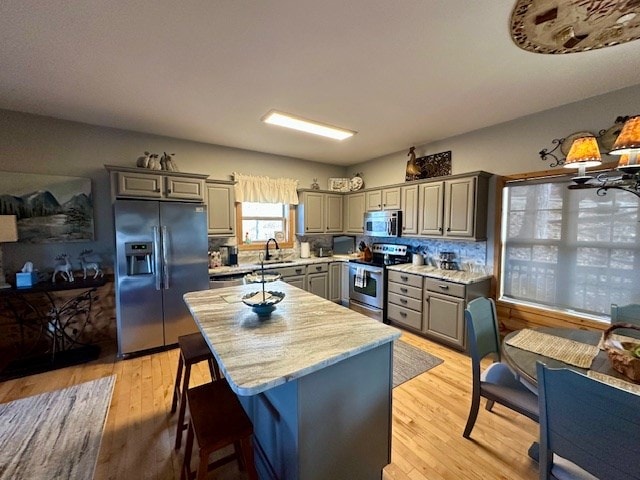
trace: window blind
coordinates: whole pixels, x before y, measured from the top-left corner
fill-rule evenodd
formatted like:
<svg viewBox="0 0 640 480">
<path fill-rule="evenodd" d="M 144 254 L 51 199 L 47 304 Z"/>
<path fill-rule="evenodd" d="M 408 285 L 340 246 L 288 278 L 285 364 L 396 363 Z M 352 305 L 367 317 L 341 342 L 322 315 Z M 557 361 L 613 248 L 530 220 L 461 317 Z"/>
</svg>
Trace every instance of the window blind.
<svg viewBox="0 0 640 480">
<path fill-rule="evenodd" d="M 571 310 L 597 315 L 609 315 L 611 304 L 640 303 L 640 223 L 638 198 L 626 192 L 610 190 L 603 196 L 598 196 L 595 190 L 568 190 L 569 180 L 555 178 L 508 184 L 503 194 L 501 296 L 507 300 L 522 301 L 560 310 Z"/>
</svg>

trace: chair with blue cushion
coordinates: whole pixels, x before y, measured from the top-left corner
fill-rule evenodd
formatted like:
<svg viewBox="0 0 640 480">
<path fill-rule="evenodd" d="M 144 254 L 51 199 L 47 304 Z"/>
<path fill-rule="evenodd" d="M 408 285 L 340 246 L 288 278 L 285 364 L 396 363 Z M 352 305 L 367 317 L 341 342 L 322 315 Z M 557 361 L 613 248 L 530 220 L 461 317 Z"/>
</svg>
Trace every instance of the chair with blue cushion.
<svg viewBox="0 0 640 480">
<path fill-rule="evenodd" d="M 481 297 L 468 303 L 465 314 L 469 347 L 472 362 L 473 382 L 472 403 L 463 436 L 469 438 L 477 417 L 481 397 L 487 398 L 486 409 L 490 412 L 495 402 L 508 408 L 524 415 L 537 422 L 538 418 L 538 400 L 536 395 L 522 384 L 512 370 L 506 364 L 501 362 L 499 338 L 495 305 L 492 299 Z M 496 361 L 481 373 L 481 360 L 491 353 Z"/>
<path fill-rule="evenodd" d="M 628 480 L 640 478 L 640 396 L 595 380 L 575 371 L 567 369 L 551 369 L 538 362 L 537 369 L 540 409 L 540 480 L 555 478 L 559 480 L 572 479 L 589 479 Z"/>
</svg>

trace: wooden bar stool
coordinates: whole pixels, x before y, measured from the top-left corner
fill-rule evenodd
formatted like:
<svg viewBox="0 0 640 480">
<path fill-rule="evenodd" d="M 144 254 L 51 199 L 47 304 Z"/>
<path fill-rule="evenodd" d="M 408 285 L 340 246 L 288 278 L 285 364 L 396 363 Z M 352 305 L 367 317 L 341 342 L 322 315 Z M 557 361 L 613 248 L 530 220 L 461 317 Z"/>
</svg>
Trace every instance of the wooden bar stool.
<svg viewBox="0 0 640 480">
<path fill-rule="evenodd" d="M 254 461 L 254 455 L 251 438 L 253 433 L 253 427 L 235 394 L 231 389 L 225 378 L 187 390 L 187 402 L 190 414 L 185 451 L 181 476 L 181 480 L 205 479 L 208 471 L 212 470 L 234 459 L 238 461 L 240 470 L 246 469 L 249 479 L 254 480 L 258 479 Z M 235 452 L 209 464 L 210 453 L 233 444 Z M 199 459 L 197 473 L 192 472 L 190 466 L 194 441 L 194 437 L 197 442 L 199 449 Z"/>
<path fill-rule="evenodd" d="M 175 450 L 179 449 L 181 445 L 182 433 L 187 427 L 185 421 L 186 395 L 189 385 L 192 365 L 204 361 L 208 362 L 212 380 L 216 380 L 220 378 L 219 370 L 212 353 L 200 332 L 188 335 L 178 337 L 178 342 L 180 353 L 172 402 L 171 413 L 175 412 L 179 403 L 179 411 L 176 435 Z M 184 369 L 184 378 L 181 377 Z"/>
</svg>

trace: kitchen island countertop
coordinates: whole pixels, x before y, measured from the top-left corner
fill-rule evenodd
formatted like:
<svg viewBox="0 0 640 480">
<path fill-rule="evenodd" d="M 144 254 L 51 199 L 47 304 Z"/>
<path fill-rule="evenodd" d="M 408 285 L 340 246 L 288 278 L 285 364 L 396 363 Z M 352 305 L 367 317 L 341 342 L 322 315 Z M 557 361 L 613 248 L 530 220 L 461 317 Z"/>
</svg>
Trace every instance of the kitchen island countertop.
<svg viewBox="0 0 640 480">
<path fill-rule="evenodd" d="M 240 301 L 242 295 L 260 290 L 260 284 L 254 284 L 187 293 L 184 298 L 187 305 L 209 345 L 232 389 L 239 395 L 254 395 L 314 372 L 398 338 L 400 334 L 399 330 L 371 319 L 351 310 L 283 282 L 267 283 L 267 290 L 284 292 L 286 296 L 269 318 L 261 322 L 251 308 Z"/>
</svg>

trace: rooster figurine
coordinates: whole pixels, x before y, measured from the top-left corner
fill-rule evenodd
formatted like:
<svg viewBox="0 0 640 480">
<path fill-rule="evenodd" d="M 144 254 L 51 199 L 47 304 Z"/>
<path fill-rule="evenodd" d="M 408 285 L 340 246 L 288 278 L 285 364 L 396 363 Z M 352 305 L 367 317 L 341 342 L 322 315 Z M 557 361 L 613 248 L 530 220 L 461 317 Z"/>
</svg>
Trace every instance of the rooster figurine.
<svg viewBox="0 0 640 480">
<path fill-rule="evenodd" d="M 420 167 L 416 164 L 415 147 L 411 146 L 408 153 L 409 159 L 406 168 L 406 180 L 414 180 L 418 178 L 421 172 Z"/>
</svg>

